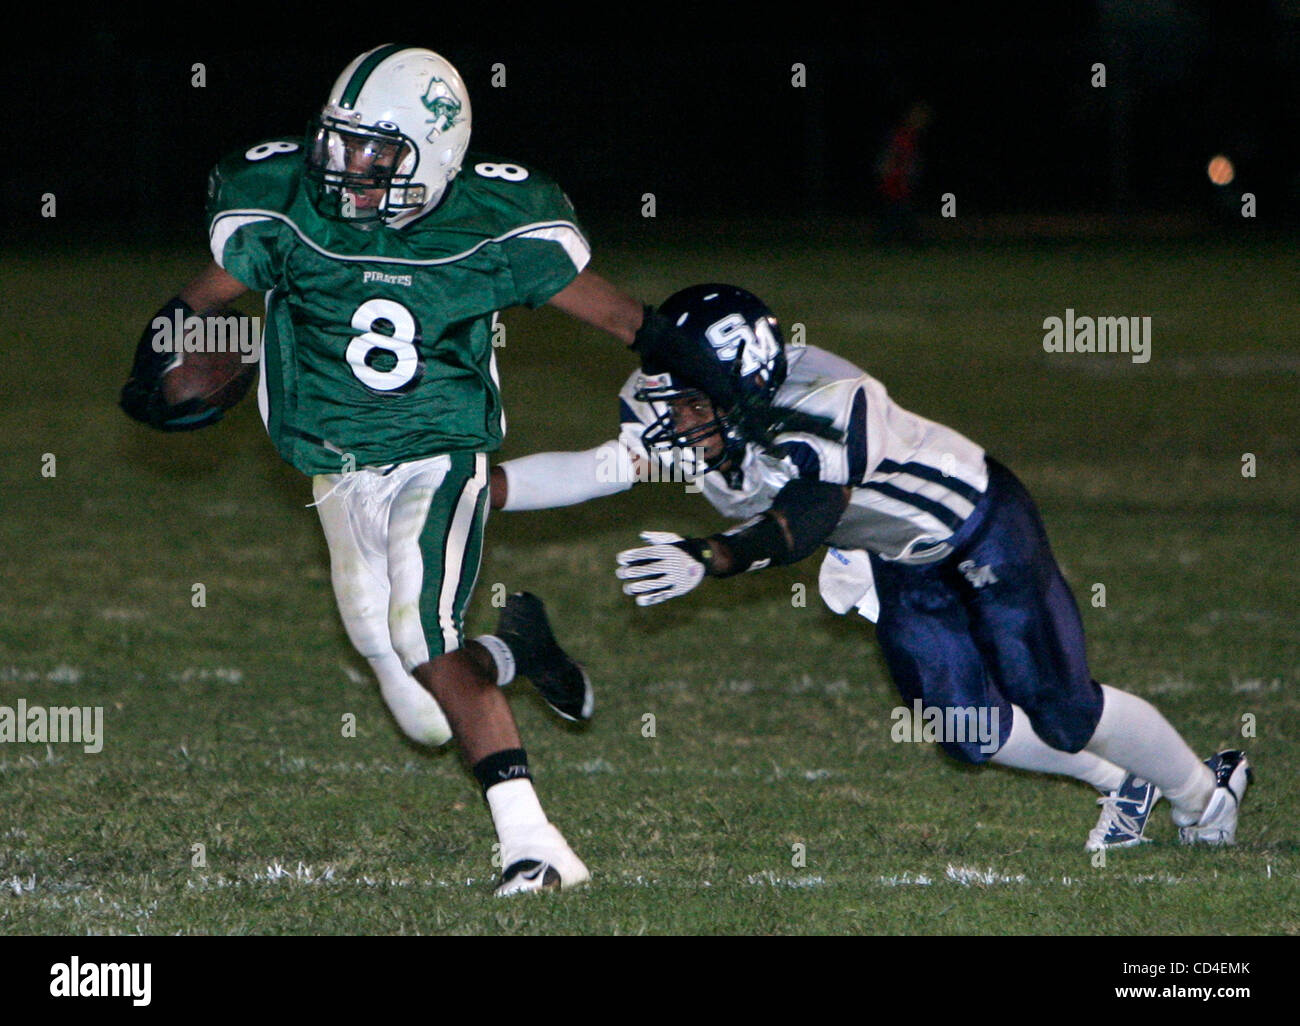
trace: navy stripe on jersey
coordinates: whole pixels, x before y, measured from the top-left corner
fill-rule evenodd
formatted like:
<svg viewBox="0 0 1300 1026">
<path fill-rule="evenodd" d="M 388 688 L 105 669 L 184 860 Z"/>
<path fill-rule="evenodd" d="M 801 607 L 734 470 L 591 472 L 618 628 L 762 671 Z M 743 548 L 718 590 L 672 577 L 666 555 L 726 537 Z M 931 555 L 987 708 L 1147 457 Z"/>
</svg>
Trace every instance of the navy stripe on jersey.
<svg viewBox="0 0 1300 1026">
<path fill-rule="evenodd" d="M 964 520 L 947 507 L 938 502 L 887 483 L 879 482 L 869 482 L 861 486 L 880 493 L 928 513 L 954 531 L 961 526 Z"/>
<path fill-rule="evenodd" d="M 972 486 L 951 475 L 946 475 L 940 470 L 925 464 L 912 461 L 901 464 L 892 460 L 886 459 L 881 461 L 877 468 L 878 472 L 908 474 L 945 487 L 973 504 L 978 502 L 983 494 Z"/>
<path fill-rule="evenodd" d="M 782 442 L 781 450 L 795 465 L 798 469 L 800 479 L 812 481 L 820 481 L 820 460 L 812 446 L 805 442 L 799 441 Z"/>
<path fill-rule="evenodd" d="M 641 422 L 628 403 L 624 398 L 620 397 L 619 401 L 620 411 L 620 424 L 640 424 Z"/>
<path fill-rule="evenodd" d="M 845 441 L 845 445 L 848 462 L 848 483 L 852 485 L 860 482 L 866 473 L 867 454 L 866 401 L 864 390 L 859 389 L 855 392 Z"/>
</svg>

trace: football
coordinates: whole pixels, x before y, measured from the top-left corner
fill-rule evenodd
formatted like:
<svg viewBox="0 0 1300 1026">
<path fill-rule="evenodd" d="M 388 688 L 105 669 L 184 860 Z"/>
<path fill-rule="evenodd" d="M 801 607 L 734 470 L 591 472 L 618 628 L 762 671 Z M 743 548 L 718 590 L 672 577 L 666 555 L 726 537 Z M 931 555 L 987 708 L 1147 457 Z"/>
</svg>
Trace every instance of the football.
<svg viewBox="0 0 1300 1026">
<path fill-rule="evenodd" d="M 186 352 L 181 364 L 166 374 L 163 380 L 163 394 L 168 403 L 174 405 L 190 399 L 198 399 L 206 406 L 227 410 L 237 404 L 247 393 L 256 375 L 257 360 L 246 360 L 244 353 L 232 344 L 230 352 Z M 225 311 L 210 320 L 236 318 L 240 316 L 233 311 Z"/>
</svg>

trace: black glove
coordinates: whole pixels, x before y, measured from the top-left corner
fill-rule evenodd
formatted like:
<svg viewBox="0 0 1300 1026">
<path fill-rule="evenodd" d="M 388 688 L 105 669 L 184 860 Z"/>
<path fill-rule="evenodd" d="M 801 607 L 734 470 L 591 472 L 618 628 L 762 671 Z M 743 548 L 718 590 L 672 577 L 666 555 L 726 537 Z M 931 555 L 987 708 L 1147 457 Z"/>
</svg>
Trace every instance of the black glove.
<svg viewBox="0 0 1300 1026">
<path fill-rule="evenodd" d="M 701 390 L 721 409 L 730 409 L 735 405 L 739 395 L 737 384 L 728 368 L 719 360 L 710 346 L 702 346 L 650 306 L 645 306 L 642 325 L 636 334 L 631 347 L 640 357 L 643 371 L 648 374 L 670 373 L 677 384 Z"/>
<path fill-rule="evenodd" d="M 223 410 L 208 405 L 197 399 L 190 399 L 174 405 L 167 403 L 164 397 L 162 382 L 166 372 L 174 366 L 177 358 L 172 352 L 156 352 L 153 346 L 153 322 L 159 318 L 171 319 L 177 309 L 183 318 L 193 316 L 194 312 L 182 299 L 174 298 L 151 319 L 138 341 L 130 375 L 119 395 L 119 406 L 133 419 L 162 431 L 182 431 L 202 428 L 222 418 Z"/>
</svg>

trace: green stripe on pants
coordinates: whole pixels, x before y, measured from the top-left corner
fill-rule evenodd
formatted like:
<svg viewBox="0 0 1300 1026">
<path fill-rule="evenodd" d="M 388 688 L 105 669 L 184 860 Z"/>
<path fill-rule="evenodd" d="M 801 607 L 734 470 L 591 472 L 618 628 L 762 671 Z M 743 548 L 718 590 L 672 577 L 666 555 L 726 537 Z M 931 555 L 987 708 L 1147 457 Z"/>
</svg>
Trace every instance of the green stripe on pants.
<svg viewBox="0 0 1300 1026">
<path fill-rule="evenodd" d="M 424 567 L 420 599 L 421 622 L 431 658 L 462 647 L 464 615 L 478 577 L 490 492 L 488 488 L 487 458 L 486 454 L 450 453 L 451 466 L 432 499 L 419 540 Z"/>
</svg>

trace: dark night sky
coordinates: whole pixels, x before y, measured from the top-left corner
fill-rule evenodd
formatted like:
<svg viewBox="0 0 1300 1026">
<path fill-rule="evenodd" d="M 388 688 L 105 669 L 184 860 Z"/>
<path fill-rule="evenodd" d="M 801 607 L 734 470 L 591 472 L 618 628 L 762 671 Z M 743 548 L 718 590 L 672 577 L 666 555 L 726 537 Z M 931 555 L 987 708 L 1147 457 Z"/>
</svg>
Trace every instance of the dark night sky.
<svg viewBox="0 0 1300 1026">
<path fill-rule="evenodd" d="M 41 193 L 58 195 L 60 235 L 109 226 L 167 233 L 199 227 L 205 171 L 225 152 L 269 136 L 301 132 L 339 70 L 359 51 L 392 40 L 431 46 L 453 61 L 466 79 L 474 108 L 475 149 L 535 164 L 561 181 L 583 216 L 635 216 L 642 192 L 655 191 L 659 205 L 689 217 L 770 214 L 871 214 L 876 207 L 872 170 L 890 125 L 911 98 L 925 97 L 937 114 L 925 147 L 924 203 L 955 191 L 967 212 L 1197 210 L 1213 201 L 1204 163 L 1224 151 L 1237 163 L 1240 188 L 1254 189 L 1274 212 L 1292 206 L 1300 183 L 1294 143 L 1300 64 L 1300 4 L 1104 3 L 1052 4 L 1049 12 L 994 21 L 944 15 L 947 9 L 868 5 L 851 15 L 729 18 L 626 6 L 591 22 L 564 13 L 520 17 L 512 6 L 476 4 L 473 14 L 421 18 L 410 4 L 387 9 L 386 26 L 409 14 L 401 29 L 357 30 L 355 17 L 262 17 L 214 31 L 177 30 L 161 19 L 102 17 L 16 53 L 3 72 L 5 89 L 25 125 L 56 126 L 54 141 L 5 164 L 4 215 L 14 235 L 54 229 L 37 217 Z M 1091 87 L 1091 66 L 1107 64 L 1107 88 Z M 206 88 L 189 85 L 194 61 L 206 65 Z M 795 62 L 807 66 L 807 88 L 790 85 Z M 506 88 L 490 86 L 493 64 L 506 65 Z"/>
</svg>

